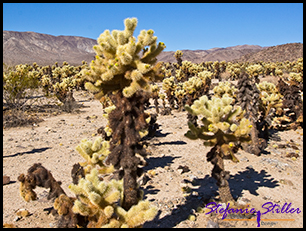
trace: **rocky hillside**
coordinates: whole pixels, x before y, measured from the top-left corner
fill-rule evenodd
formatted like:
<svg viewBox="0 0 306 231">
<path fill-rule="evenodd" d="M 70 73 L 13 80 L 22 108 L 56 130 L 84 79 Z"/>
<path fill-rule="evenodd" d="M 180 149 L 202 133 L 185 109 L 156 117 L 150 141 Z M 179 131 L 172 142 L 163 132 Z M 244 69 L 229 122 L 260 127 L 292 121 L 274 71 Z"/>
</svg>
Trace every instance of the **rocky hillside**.
<svg viewBox="0 0 306 231">
<path fill-rule="evenodd" d="M 94 59 L 95 54 L 92 48 L 96 43 L 96 40 L 88 38 L 73 36 L 52 36 L 52 35 L 30 32 L 3 31 L 3 62 L 10 65 L 14 65 L 22 63 L 31 63 L 36 62 L 41 65 L 45 65 L 54 64 L 56 61 L 60 63 L 66 61 L 73 65 L 80 65 L 83 60 L 89 62 Z"/>
<path fill-rule="evenodd" d="M 182 60 L 186 60 L 190 61 L 194 63 L 199 63 L 209 61 L 232 61 L 233 59 L 237 59 L 246 54 L 261 51 L 267 48 L 256 45 L 237 45 L 239 46 L 235 46 L 224 48 L 214 48 L 207 50 L 182 50 L 183 54 Z M 160 54 L 158 58 L 159 61 L 170 62 L 176 62 L 175 58 L 173 56 L 175 52 L 176 51 L 165 51 Z"/>
<path fill-rule="evenodd" d="M 274 62 L 279 61 L 277 62 L 291 61 L 291 62 L 296 60 L 301 57 L 303 57 L 303 44 L 301 43 L 290 43 L 286 44 L 269 47 L 268 48 L 254 53 L 250 53 L 242 56 L 238 59 L 236 60 L 239 61 L 246 62 L 246 61 L 250 62 L 263 61 L 267 62 L 269 61 Z"/>
<path fill-rule="evenodd" d="M 80 65 L 83 60 L 89 62 L 94 59 L 95 54 L 92 48 L 97 42 L 93 39 L 75 36 L 55 36 L 33 32 L 3 31 L 3 62 L 9 65 L 12 65 L 37 62 L 40 65 L 51 65 L 58 61 L 61 64 L 64 60 L 73 65 Z M 182 50 L 183 55 L 182 59 L 190 61 L 194 63 L 199 63 L 207 61 L 252 61 L 256 60 L 271 61 L 283 61 L 287 60 L 291 61 L 295 60 L 303 55 L 303 44 L 299 43 L 286 44 L 270 47 L 263 47 L 256 45 L 241 45 L 224 48 L 214 48 L 207 50 Z M 173 56 L 176 51 L 163 51 L 158 57 L 158 61 L 171 62 L 177 62 Z"/>
</svg>

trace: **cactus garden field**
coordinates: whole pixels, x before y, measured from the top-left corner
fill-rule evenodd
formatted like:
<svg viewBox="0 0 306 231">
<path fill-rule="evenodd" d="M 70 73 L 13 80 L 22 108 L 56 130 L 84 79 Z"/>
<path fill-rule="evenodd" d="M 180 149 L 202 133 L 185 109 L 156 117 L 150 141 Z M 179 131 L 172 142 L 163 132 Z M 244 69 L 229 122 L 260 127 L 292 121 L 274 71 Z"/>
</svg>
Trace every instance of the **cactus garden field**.
<svg viewBox="0 0 306 231">
<path fill-rule="evenodd" d="M 167 45 L 162 42 L 158 42 L 153 30 L 142 30 L 136 38 L 133 33 L 137 25 L 137 18 L 129 18 L 124 21 L 125 30 L 103 31 L 93 48 L 97 55 L 89 65 L 85 61 L 79 66 L 72 66 L 67 63 L 42 66 L 35 64 L 21 64 L 14 67 L 3 66 L 3 226 L 20 228 L 93 227 L 194 228 L 221 227 L 303 227 L 303 56 L 292 62 L 228 62 L 222 61 L 195 63 L 182 60 L 183 52 L 179 50 L 175 52 L 176 63 L 157 62 L 157 57 Z M 211 204 L 219 205 L 218 209 L 212 212 Z M 225 214 L 225 210 L 239 211 Z"/>
</svg>

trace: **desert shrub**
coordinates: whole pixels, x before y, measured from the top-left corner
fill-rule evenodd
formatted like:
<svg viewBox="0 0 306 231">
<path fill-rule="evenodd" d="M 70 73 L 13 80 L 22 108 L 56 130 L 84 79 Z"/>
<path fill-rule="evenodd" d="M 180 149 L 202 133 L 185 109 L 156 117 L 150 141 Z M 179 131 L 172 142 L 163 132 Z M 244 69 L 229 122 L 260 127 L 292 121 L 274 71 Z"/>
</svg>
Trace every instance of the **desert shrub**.
<svg viewBox="0 0 306 231">
<path fill-rule="evenodd" d="M 5 107 L 12 108 L 21 108 L 31 97 L 33 95 L 33 91 L 38 88 L 39 80 L 39 73 L 36 71 L 32 71 L 33 67 L 29 65 L 17 65 L 13 68 L 8 68 L 3 74 L 3 103 Z"/>
<path fill-rule="evenodd" d="M 33 67 L 29 65 L 17 65 L 14 67 L 8 67 L 4 64 L 3 79 L 3 126 L 6 127 L 18 126 L 39 121 L 38 117 L 28 115 L 24 112 L 34 101 L 33 96 L 38 89 L 39 83 L 39 73 L 33 69 Z"/>
</svg>

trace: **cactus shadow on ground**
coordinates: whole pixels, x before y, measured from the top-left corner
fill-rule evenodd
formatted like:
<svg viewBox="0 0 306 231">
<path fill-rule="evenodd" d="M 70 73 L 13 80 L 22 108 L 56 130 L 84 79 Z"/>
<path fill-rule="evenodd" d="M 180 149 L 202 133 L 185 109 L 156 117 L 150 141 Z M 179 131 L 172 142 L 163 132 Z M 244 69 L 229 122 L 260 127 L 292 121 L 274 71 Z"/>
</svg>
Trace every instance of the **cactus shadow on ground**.
<svg viewBox="0 0 306 231">
<path fill-rule="evenodd" d="M 172 134 L 168 132 L 166 133 L 162 133 L 161 130 L 158 130 L 156 131 L 154 136 L 157 137 L 165 137 L 170 134 Z"/>
<path fill-rule="evenodd" d="M 151 144 L 155 146 L 166 145 L 186 145 L 187 143 L 183 141 L 174 141 L 166 142 L 168 141 L 164 142 L 161 142 L 153 144 Z"/>
<path fill-rule="evenodd" d="M 240 171 L 236 174 L 235 175 L 231 175 L 229 180 L 228 180 L 230 187 L 232 195 L 242 196 L 242 191 L 245 190 L 249 191 L 249 193 L 257 196 L 259 195 L 257 191 L 259 187 L 263 187 L 274 188 L 279 186 L 278 181 L 273 178 L 268 178 L 271 176 L 267 171 L 263 170 L 259 172 L 250 167 L 246 167 L 246 170 L 242 171 Z"/>
<path fill-rule="evenodd" d="M 191 209 L 197 210 L 198 207 L 203 205 L 203 201 L 207 201 L 207 200 L 216 196 L 216 192 L 218 189 L 215 179 L 208 175 L 203 178 L 198 178 L 191 184 L 194 186 L 201 186 L 196 189 L 192 189 L 193 192 L 197 192 L 202 197 L 193 196 L 191 192 L 189 196 L 185 197 L 186 200 L 183 204 L 177 205 L 177 208 L 173 209 L 170 214 L 168 214 L 160 219 L 160 211 L 157 215 L 154 220 L 151 221 L 144 224 L 143 228 L 172 228 L 181 222 L 187 219 L 190 214 Z"/>
<path fill-rule="evenodd" d="M 164 156 L 162 157 L 151 157 L 146 160 L 148 164 L 148 165 L 143 168 L 144 172 L 147 172 L 149 170 L 157 168 L 157 167 L 164 168 L 165 166 L 169 166 L 169 165 L 174 163 L 173 160 L 177 158 L 181 158 L 181 156 L 174 156 L 176 157 L 170 156 Z"/>
<path fill-rule="evenodd" d="M 34 154 L 43 152 L 49 149 L 51 149 L 51 147 L 45 147 L 43 148 L 35 148 L 30 151 L 23 152 L 19 152 L 11 155 L 5 156 L 2 157 L 4 158 L 15 157 L 19 155 L 30 154 Z"/>
<path fill-rule="evenodd" d="M 191 184 L 194 186 L 201 186 L 196 189 L 192 189 L 193 192 L 197 192 L 196 194 L 202 197 L 192 196 L 192 193 L 186 197 L 185 203 L 177 206 L 177 208 L 172 210 L 171 213 L 161 218 L 160 219 L 161 210 L 153 220 L 144 224 L 144 228 L 172 228 L 181 222 L 187 219 L 192 209 L 197 210 L 198 207 L 204 207 L 208 200 L 214 198 L 219 194 L 217 193 L 218 189 L 215 179 L 209 175 L 207 175 L 203 178 L 198 178 Z M 259 172 L 250 167 L 246 167 L 246 170 L 242 171 L 230 176 L 229 183 L 231 193 L 235 199 L 242 196 L 244 190 L 248 191 L 252 194 L 258 196 L 257 190 L 261 187 L 275 188 L 275 187 L 279 186 L 278 181 L 273 178 L 269 178 L 271 175 L 264 170 L 262 170 Z"/>
</svg>

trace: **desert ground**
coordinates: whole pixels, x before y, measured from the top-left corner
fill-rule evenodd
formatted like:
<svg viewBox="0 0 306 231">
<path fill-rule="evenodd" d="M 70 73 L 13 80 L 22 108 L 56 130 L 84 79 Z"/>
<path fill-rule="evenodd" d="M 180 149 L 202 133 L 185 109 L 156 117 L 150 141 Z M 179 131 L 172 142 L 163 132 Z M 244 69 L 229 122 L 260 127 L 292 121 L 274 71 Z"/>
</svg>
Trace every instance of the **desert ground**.
<svg viewBox="0 0 306 231">
<path fill-rule="evenodd" d="M 83 160 L 75 148 L 83 138 L 93 140 L 98 136 L 97 129 L 106 125 L 107 121 L 102 115 L 102 109 L 101 104 L 85 91 L 76 91 L 74 95 L 76 102 L 82 106 L 71 113 L 45 113 L 42 117 L 43 121 L 21 127 L 3 128 L 3 176 L 10 176 L 10 182 L 3 185 L 3 223 L 12 224 L 19 228 L 29 228 L 38 227 L 53 228 L 57 227 L 57 218 L 48 213 L 54 202 L 47 200 L 48 189 L 42 188 L 35 188 L 39 200 L 28 202 L 24 202 L 19 193 L 19 183 L 17 177 L 35 163 L 40 163 L 51 172 L 55 179 L 62 182 L 62 187 L 68 196 L 74 196 L 67 187 L 72 183 L 71 174 L 72 165 Z M 151 201 L 159 210 L 158 214 L 153 221 L 145 223 L 144 227 L 159 228 L 168 227 L 172 228 L 239 227 L 257 227 L 256 216 L 249 220 L 234 214 L 226 219 L 244 219 L 242 220 L 222 220 L 222 214 L 211 213 L 207 215 L 198 210 L 198 206 L 204 208 L 208 200 L 213 198 L 218 199 L 218 190 L 215 179 L 211 178 L 212 164 L 206 161 L 206 155 L 210 148 L 204 146 L 202 140 L 190 140 L 183 135 L 188 131 L 187 120 L 187 112 L 172 111 L 171 115 L 158 115 L 157 120 L 159 127 L 154 137 L 147 141 L 150 154 L 146 159 L 148 164 L 144 169 L 146 176 L 142 178 L 140 187 L 144 190 L 144 199 Z M 303 227 L 303 129 L 282 131 L 274 131 L 273 139 L 269 139 L 268 146 L 260 156 L 255 156 L 240 149 L 236 155 L 241 162 L 235 163 L 225 159 L 225 169 L 230 172 L 229 183 L 233 197 L 241 204 L 250 203 L 249 208 L 254 208 L 262 213 L 268 210 L 261 207 L 266 203 L 271 206 L 275 205 L 275 209 L 261 216 L 260 228 Z M 21 208 L 29 211 L 29 216 L 19 218 L 16 214 Z M 283 206 L 288 204 L 292 207 L 286 211 L 279 212 Z M 285 157 L 289 153 L 298 153 L 298 158 Z M 289 213 L 291 208 L 299 208 L 300 213 Z M 187 186 L 191 191 L 187 194 L 181 189 Z M 187 166 L 189 171 L 183 171 L 178 166 Z M 155 109 L 152 103 L 148 111 L 154 113 Z"/>
</svg>

